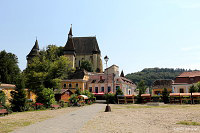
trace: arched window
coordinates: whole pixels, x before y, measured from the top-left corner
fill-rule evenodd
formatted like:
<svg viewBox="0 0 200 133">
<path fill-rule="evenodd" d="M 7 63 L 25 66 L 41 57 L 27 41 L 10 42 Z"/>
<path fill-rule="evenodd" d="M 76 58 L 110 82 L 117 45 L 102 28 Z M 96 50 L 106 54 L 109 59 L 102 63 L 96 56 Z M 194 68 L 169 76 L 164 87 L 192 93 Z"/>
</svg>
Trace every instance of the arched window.
<svg viewBox="0 0 200 133">
<path fill-rule="evenodd" d="M 69 85 L 69 88 L 73 87 L 72 86 L 71 82 Z"/>
</svg>

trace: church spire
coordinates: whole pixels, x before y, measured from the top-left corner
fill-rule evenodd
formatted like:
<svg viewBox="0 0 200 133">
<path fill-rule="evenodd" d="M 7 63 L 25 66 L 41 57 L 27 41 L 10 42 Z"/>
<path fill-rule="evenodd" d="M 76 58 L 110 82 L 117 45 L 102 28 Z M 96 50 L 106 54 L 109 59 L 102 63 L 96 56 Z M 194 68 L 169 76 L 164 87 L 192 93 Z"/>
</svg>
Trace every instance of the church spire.
<svg viewBox="0 0 200 133">
<path fill-rule="evenodd" d="M 64 48 L 64 54 L 74 54 L 75 56 L 75 48 L 72 36 L 72 25 L 71 25 L 68 36 L 68 39 Z"/>
<path fill-rule="evenodd" d="M 27 56 L 27 60 L 29 61 L 34 57 L 39 55 L 39 46 L 37 38 L 36 39 L 35 44 L 28 55 Z"/>
<path fill-rule="evenodd" d="M 121 77 L 125 77 L 124 74 L 123 70 L 122 69 L 120 76 Z"/>
</svg>

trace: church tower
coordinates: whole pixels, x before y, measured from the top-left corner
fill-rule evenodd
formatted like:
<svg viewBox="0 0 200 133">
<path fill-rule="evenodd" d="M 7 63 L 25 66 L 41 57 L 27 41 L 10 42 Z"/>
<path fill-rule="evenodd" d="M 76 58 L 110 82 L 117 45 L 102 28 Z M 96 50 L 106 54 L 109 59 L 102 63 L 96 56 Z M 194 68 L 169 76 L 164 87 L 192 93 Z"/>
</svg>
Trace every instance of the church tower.
<svg viewBox="0 0 200 133">
<path fill-rule="evenodd" d="M 71 63 L 72 64 L 70 64 L 72 68 L 75 68 L 75 58 L 76 54 L 74 44 L 72 37 L 73 36 L 72 33 L 72 27 L 71 25 L 70 30 L 68 35 L 68 39 L 66 44 L 64 48 L 64 56 L 69 58 L 69 59 Z"/>
<path fill-rule="evenodd" d="M 31 63 L 32 58 L 36 56 L 39 56 L 39 47 L 37 37 L 35 43 L 35 44 L 30 52 L 27 56 L 26 59 L 27 57 L 27 66 L 30 62 Z"/>
</svg>

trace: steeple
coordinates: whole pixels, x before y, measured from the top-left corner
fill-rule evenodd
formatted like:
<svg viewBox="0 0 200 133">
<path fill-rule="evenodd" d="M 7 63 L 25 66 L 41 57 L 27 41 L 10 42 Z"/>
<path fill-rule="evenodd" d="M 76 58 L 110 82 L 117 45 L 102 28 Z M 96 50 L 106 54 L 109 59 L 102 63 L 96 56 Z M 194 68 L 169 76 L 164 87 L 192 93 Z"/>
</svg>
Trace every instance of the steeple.
<svg viewBox="0 0 200 133">
<path fill-rule="evenodd" d="M 121 77 L 125 77 L 124 74 L 123 70 L 122 69 L 120 76 Z"/>
<path fill-rule="evenodd" d="M 35 44 L 30 52 L 27 56 L 27 60 L 29 58 L 31 58 L 35 56 L 39 55 L 39 47 L 37 37 L 35 43 Z"/>
<path fill-rule="evenodd" d="M 73 40 L 72 35 L 72 25 L 71 25 L 68 36 L 68 39 L 64 48 L 64 55 L 69 54 L 74 54 L 75 56 L 75 49 Z"/>
</svg>

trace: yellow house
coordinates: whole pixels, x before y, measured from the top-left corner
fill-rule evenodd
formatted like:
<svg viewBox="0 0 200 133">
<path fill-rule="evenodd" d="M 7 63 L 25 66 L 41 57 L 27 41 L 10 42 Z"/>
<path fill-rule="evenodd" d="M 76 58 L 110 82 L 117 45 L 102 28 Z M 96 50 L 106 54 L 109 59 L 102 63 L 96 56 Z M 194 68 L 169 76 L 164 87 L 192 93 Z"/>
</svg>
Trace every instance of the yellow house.
<svg viewBox="0 0 200 133">
<path fill-rule="evenodd" d="M 162 93 L 165 87 L 167 90 L 167 91 L 171 93 L 172 92 L 172 88 L 173 80 L 167 79 L 164 79 L 160 80 L 156 80 L 153 82 L 152 89 L 152 95 L 162 95 Z"/>
<path fill-rule="evenodd" d="M 16 87 L 15 85 L 11 84 L 0 84 L 0 90 L 1 90 L 5 93 L 6 97 L 6 103 L 9 103 L 9 99 L 11 99 L 11 93 L 9 92 L 14 91 L 15 91 Z M 25 89 L 25 90 L 27 93 L 27 98 L 32 100 L 34 103 L 36 99 L 36 95 L 32 92 L 30 91 L 27 90 L 29 89 Z"/>
<path fill-rule="evenodd" d="M 70 78 L 71 79 L 62 80 L 61 85 L 62 83 L 62 89 L 68 89 L 73 93 L 75 92 L 76 88 L 78 88 L 82 91 L 86 90 L 87 88 L 87 82 L 89 79 L 89 75 L 87 71 L 83 70 L 79 70 L 81 69 L 77 70 L 76 71 Z"/>
</svg>

